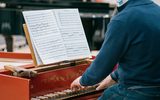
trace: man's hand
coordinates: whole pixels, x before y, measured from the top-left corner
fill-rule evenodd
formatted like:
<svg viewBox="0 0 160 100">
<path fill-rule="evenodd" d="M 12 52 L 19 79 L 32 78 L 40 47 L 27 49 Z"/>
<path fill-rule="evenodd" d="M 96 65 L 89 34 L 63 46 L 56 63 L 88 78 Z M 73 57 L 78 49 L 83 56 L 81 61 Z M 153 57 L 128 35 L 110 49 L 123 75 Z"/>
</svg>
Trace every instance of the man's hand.
<svg viewBox="0 0 160 100">
<path fill-rule="evenodd" d="M 80 80 L 82 76 L 79 77 L 72 82 L 70 88 L 73 90 L 78 90 L 82 88 L 85 88 L 80 84 Z"/>
<path fill-rule="evenodd" d="M 117 82 L 113 80 L 109 74 L 99 85 L 96 89 L 97 90 L 101 90 L 106 88 L 116 83 Z"/>
</svg>

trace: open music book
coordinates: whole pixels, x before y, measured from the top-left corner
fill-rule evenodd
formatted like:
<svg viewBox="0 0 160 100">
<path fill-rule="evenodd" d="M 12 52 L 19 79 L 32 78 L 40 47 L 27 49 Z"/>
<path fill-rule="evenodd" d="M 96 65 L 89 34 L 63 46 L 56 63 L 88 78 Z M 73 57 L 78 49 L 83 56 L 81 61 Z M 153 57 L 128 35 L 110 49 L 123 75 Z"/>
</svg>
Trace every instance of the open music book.
<svg viewBox="0 0 160 100">
<path fill-rule="evenodd" d="M 49 10 L 44 10 L 26 11 L 22 12 L 26 23 L 27 29 L 25 29 L 25 33 L 30 47 L 31 49 L 31 53 L 33 57 L 34 62 L 37 66 L 42 65 L 56 63 L 58 62 L 82 59 L 90 57 L 90 52 L 86 37 L 84 31 L 79 14 L 78 9 L 53 9 Z"/>
</svg>

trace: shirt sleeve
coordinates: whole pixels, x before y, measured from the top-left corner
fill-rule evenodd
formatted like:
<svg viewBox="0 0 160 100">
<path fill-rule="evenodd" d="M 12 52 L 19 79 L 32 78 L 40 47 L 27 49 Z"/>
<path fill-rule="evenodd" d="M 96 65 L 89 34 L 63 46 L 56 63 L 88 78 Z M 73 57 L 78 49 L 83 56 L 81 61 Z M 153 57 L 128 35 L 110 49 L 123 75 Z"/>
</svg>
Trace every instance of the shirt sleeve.
<svg viewBox="0 0 160 100">
<path fill-rule="evenodd" d="M 118 82 L 118 69 L 117 69 L 110 74 L 110 75 L 113 80 L 117 82 Z"/>
<path fill-rule="evenodd" d="M 129 45 L 129 38 L 125 23 L 121 21 L 117 20 L 113 20 L 109 23 L 108 28 L 108 30 L 105 35 L 105 39 L 99 53 L 96 58 L 84 73 L 82 76 L 81 81 L 80 79 L 80 84 L 84 86 L 88 86 L 96 84 L 100 82 L 107 76 L 111 73 L 114 67 L 120 59 L 123 56 L 127 49 Z"/>
</svg>

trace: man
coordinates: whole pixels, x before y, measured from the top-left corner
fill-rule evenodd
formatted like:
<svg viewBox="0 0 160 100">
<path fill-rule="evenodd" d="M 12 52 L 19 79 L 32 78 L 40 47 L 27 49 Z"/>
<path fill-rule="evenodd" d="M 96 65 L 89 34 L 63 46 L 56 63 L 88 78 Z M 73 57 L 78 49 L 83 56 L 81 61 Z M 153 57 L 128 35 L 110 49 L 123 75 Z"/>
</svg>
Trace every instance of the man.
<svg viewBox="0 0 160 100">
<path fill-rule="evenodd" d="M 94 61 L 81 77 L 77 78 L 71 85 L 72 89 L 82 88 L 84 86 L 88 86 L 92 85 L 97 84 L 101 82 L 97 90 L 101 89 L 105 87 L 108 87 L 99 99 L 100 100 L 160 100 L 160 21 L 159 23 L 160 17 L 160 7 L 149 0 L 118 0 L 118 9 L 119 13 L 111 19 L 110 23 L 109 23 L 104 42 L 102 47 L 99 53 Z M 117 63 L 118 61 L 118 69 L 112 72 L 113 68 Z M 107 75 L 108 77 L 103 81 L 102 81 Z M 111 88 L 107 86 L 112 85 Z"/>
</svg>

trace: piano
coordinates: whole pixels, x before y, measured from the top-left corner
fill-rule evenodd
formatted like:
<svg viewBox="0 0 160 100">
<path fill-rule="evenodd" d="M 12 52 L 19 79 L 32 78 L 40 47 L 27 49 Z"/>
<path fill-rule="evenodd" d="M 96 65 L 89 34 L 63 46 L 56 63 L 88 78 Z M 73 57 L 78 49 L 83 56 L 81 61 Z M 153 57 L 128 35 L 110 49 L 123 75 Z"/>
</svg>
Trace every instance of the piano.
<svg viewBox="0 0 160 100">
<path fill-rule="evenodd" d="M 82 74 L 85 70 L 90 64 L 92 62 L 88 61 L 83 61 L 81 62 L 75 62 L 65 63 L 57 65 L 51 65 L 45 66 L 45 69 L 41 67 L 36 68 L 36 70 L 37 72 L 38 70 L 38 74 L 36 77 L 32 78 L 25 78 L 14 76 L 13 76 L 11 72 L 3 69 L 0 70 L 0 90 L 1 88 L 0 95 L 0 99 L 3 100 L 96 100 L 100 95 L 102 91 L 97 91 L 95 90 L 96 86 L 91 86 L 84 89 L 75 91 L 70 89 L 70 85 L 73 80 Z M 0 52 L 1 60 L 4 59 L 11 60 L 15 62 L 21 61 L 22 62 L 32 60 L 30 54 L 16 53 L 8 53 Z M 21 65 L 21 67 L 32 69 L 36 67 L 31 63 L 29 65 L 29 63 L 25 65 Z"/>
</svg>

